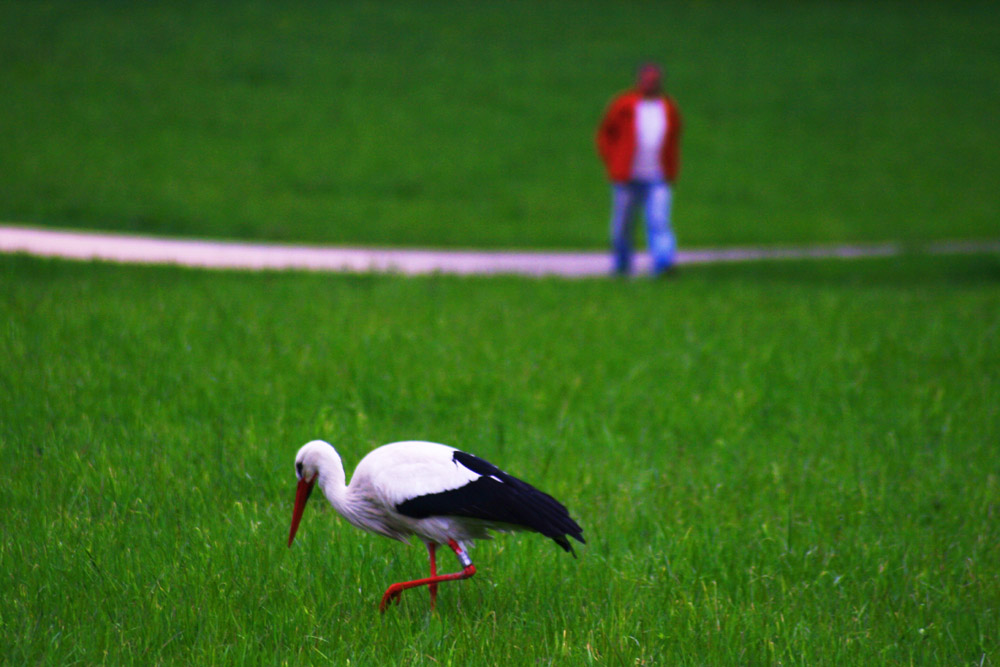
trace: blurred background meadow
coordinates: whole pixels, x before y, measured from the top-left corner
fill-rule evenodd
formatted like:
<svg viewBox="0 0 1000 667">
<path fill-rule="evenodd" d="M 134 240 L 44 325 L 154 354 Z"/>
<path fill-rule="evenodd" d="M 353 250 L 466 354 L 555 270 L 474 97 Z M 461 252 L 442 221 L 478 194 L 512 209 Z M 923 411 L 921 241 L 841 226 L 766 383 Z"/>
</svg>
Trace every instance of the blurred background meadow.
<svg viewBox="0 0 1000 667">
<path fill-rule="evenodd" d="M 931 257 L 915 252 L 889 258 L 690 266 L 674 281 L 218 272 L 0 257 L 0 660 L 5 664 L 997 664 L 1000 658 L 1000 260 L 994 252 Z M 356 245 L 604 250 L 609 194 L 591 140 L 603 107 L 647 57 L 662 61 L 687 125 L 674 219 L 682 247 L 998 239 L 1000 12 L 995 3 L 463 2 L 171 2 L 7 2 L 0 4 L 0 219 L 41 226 L 217 238 Z M 318 436 L 336 444 L 350 470 L 370 448 L 414 437 L 446 442 L 483 456 L 559 497 L 583 526 L 588 543 L 575 562 L 538 535 L 505 536 L 475 546 L 476 578 L 441 588 L 437 613 L 418 590 L 381 618 L 376 605 L 387 584 L 424 573 L 425 551 L 362 534 L 314 500 L 292 549 L 285 547 L 295 482 L 292 460 L 299 445 Z"/>
<path fill-rule="evenodd" d="M 997 13 L 992 3 L 703 2 L 515 2 L 492 6 L 461 2 L 124 3 L 6 2 L 0 29 L 5 104 L 0 109 L 0 215 L 11 221 L 192 236 L 384 245 L 602 248 L 606 240 L 607 195 L 592 141 L 597 122 L 612 94 L 631 85 L 636 64 L 649 57 L 660 61 L 686 121 L 682 175 L 677 194 L 677 230 L 684 245 L 931 239 L 995 236 L 1000 147 L 994 120 L 1000 102 Z"/>
</svg>

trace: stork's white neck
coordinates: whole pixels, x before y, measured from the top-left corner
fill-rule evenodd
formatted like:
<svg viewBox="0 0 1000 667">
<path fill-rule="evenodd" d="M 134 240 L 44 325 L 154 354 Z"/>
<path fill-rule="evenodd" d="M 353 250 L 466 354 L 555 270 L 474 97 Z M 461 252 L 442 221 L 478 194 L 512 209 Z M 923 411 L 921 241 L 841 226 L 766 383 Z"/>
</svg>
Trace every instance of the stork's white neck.
<svg viewBox="0 0 1000 667">
<path fill-rule="evenodd" d="M 346 483 L 346 475 L 342 461 L 339 455 L 333 448 L 333 446 L 325 449 L 322 459 L 317 463 L 318 477 L 317 483 L 330 503 L 338 513 L 351 523 L 364 529 L 371 529 L 368 517 L 370 511 Z"/>
<path fill-rule="evenodd" d="M 331 447 L 327 447 L 319 452 L 319 457 L 315 464 L 318 475 L 317 482 L 327 499 L 339 512 L 343 514 L 341 507 L 347 490 L 346 483 L 346 476 L 342 461 L 338 453 Z"/>
</svg>

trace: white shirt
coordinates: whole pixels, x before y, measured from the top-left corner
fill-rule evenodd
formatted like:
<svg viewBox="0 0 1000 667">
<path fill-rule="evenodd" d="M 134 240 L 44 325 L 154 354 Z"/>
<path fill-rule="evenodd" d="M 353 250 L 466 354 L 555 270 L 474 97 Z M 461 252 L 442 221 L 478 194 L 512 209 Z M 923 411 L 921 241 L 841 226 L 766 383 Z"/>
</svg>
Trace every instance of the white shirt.
<svg viewBox="0 0 1000 667">
<path fill-rule="evenodd" d="M 636 130 L 636 151 L 633 159 L 632 172 L 632 179 L 646 181 L 663 180 L 663 175 L 660 159 L 661 148 L 667 132 L 667 119 L 665 106 L 662 99 L 643 100 L 637 103 L 635 116 Z"/>
</svg>

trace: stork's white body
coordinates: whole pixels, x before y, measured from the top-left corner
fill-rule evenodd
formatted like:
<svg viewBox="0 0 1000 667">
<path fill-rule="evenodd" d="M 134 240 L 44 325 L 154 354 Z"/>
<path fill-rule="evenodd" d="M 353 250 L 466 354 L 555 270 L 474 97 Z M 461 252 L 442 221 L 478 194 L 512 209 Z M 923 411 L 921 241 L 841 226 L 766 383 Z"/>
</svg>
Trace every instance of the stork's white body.
<svg viewBox="0 0 1000 667">
<path fill-rule="evenodd" d="M 334 508 L 349 522 L 359 528 L 408 543 L 410 535 L 415 535 L 425 543 L 447 544 L 450 538 L 464 545 L 474 539 L 489 538 L 488 528 L 503 530 L 507 527 L 465 517 L 434 516 L 423 518 L 413 518 L 402 514 L 395 509 L 405 501 L 462 487 L 482 476 L 453 461 L 456 449 L 442 444 L 420 441 L 406 441 L 388 444 L 371 451 L 358 463 L 348 487 L 342 461 L 335 450 L 321 441 L 313 441 L 308 458 L 319 472 L 318 485 Z"/>
</svg>

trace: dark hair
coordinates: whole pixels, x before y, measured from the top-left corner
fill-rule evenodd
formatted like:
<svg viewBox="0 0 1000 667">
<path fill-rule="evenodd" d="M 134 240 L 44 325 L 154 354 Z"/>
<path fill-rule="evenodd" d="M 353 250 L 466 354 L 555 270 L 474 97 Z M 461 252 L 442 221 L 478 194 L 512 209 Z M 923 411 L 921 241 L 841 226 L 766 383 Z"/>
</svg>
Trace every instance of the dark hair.
<svg viewBox="0 0 1000 667">
<path fill-rule="evenodd" d="M 663 70 L 661 66 L 656 62 L 651 60 L 647 60 L 640 63 L 636 70 L 636 74 L 637 76 L 648 69 L 654 69 L 661 75 L 663 74 Z"/>
</svg>

